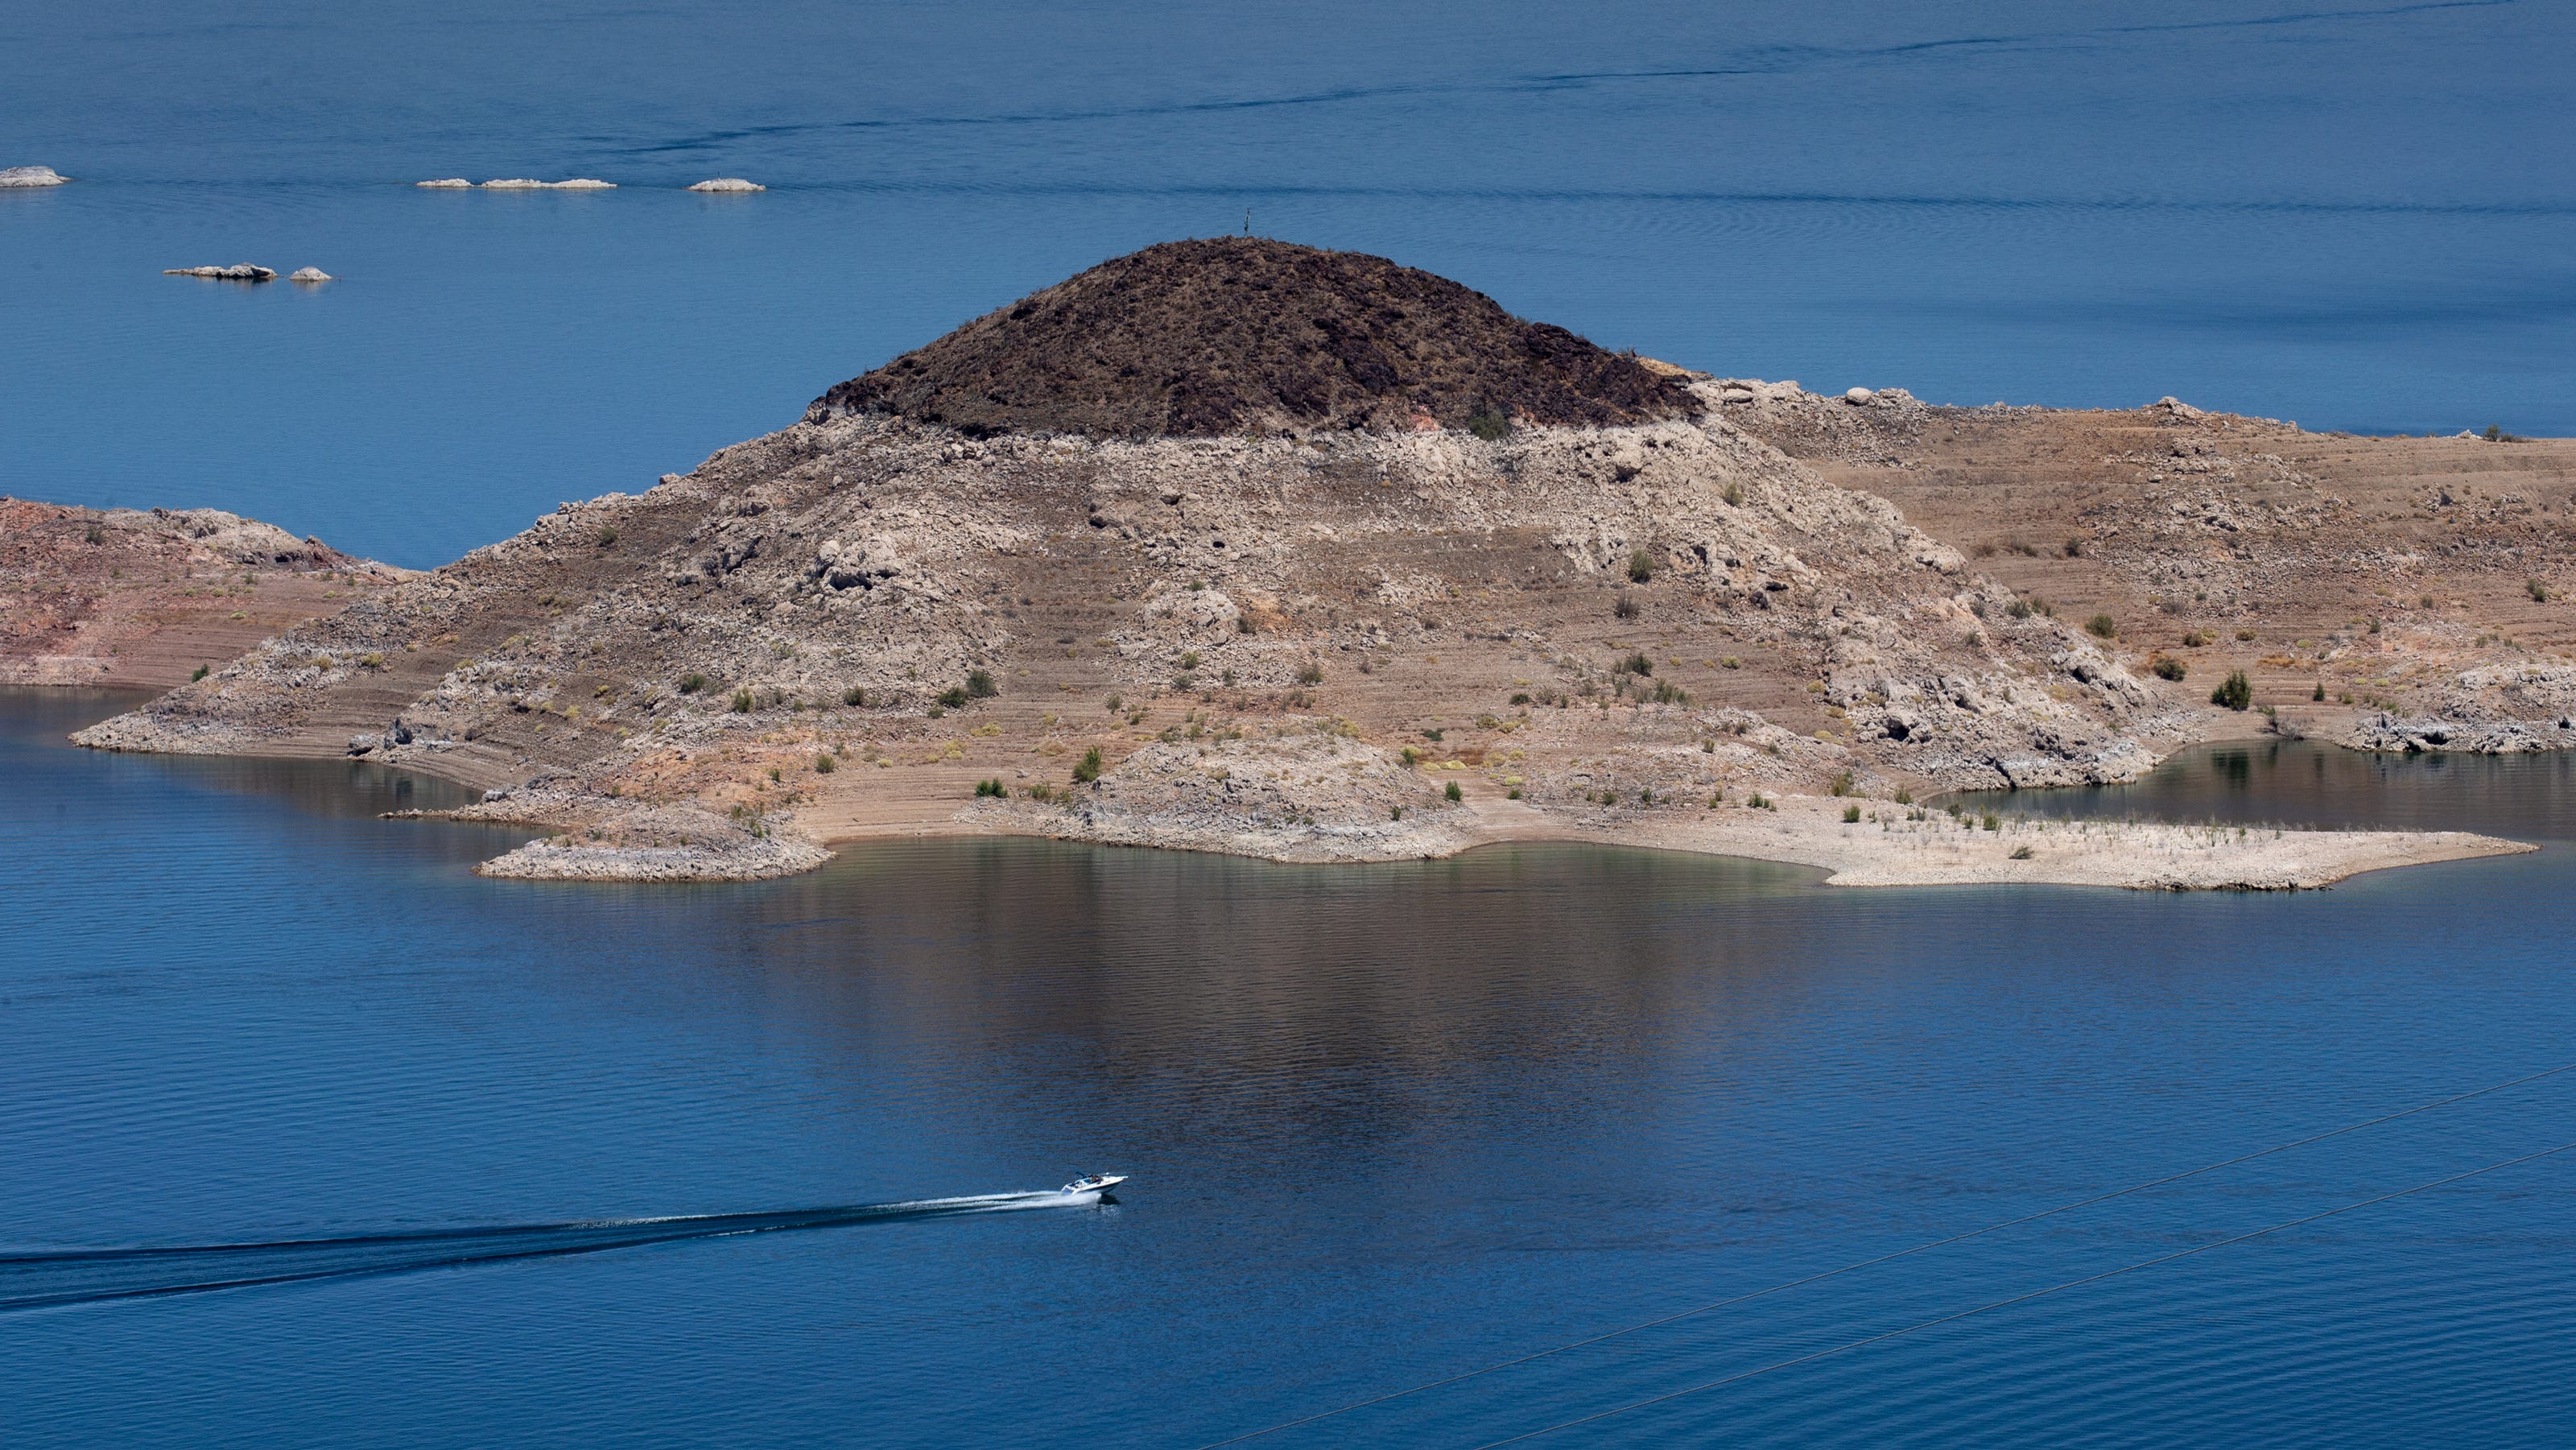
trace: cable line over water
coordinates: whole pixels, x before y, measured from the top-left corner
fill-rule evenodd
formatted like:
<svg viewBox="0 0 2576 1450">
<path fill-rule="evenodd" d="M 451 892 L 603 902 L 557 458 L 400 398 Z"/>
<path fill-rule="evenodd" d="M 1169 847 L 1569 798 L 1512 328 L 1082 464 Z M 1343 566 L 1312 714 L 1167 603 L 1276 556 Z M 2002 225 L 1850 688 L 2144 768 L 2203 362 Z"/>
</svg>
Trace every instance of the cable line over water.
<svg viewBox="0 0 2576 1450">
<path fill-rule="evenodd" d="M 1717 1388 L 2000 1309 L 2279 1232 L 2576 1149 L 2574 1141 L 2272 1225 L 1991 1302 L 1705 1382 L 1479 1445 L 1474 1450 L 1491 1450 Z"/>
<path fill-rule="evenodd" d="M 1753 1291 L 1674 1312 L 1659 1317 L 1240 1434 L 1203 1445 L 1197 1450 L 1217 1450 L 1437 1389 L 1865 1269 L 2163 1186 L 2576 1070 L 2575 1061 L 2299 1138 L 2226 1159 L 1843 1265 Z"/>
</svg>

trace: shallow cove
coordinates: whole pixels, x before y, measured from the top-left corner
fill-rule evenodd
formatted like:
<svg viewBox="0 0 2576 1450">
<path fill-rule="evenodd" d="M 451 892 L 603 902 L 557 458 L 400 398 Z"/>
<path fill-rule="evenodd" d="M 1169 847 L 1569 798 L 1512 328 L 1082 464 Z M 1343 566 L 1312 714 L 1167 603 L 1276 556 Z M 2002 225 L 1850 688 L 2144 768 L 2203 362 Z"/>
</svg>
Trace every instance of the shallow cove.
<svg viewBox="0 0 2576 1450">
<path fill-rule="evenodd" d="M 857 848 L 813 876 L 729 887 L 611 888 L 486 881 L 468 871 L 516 833 L 371 817 L 400 780 L 360 766 L 95 755 L 60 736 L 116 702 L 0 694 L 0 831 L 10 922 L 0 973 L 0 1243 L 25 1248 L 184 1246 L 917 1200 L 1048 1186 L 1091 1166 L 1136 1176 L 1118 1209 L 920 1217 L 0 1315 L 0 1418 L 15 1445 L 133 1442 L 312 1444 L 1024 1444 L 1076 1435 L 1184 1447 L 2576 1059 L 2568 852 L 2386 872 L 2297 896 L 2162 895 L 2042 888 L 1828 891 L 1795 867 L 1572 846 L 1496 847 L 1446 861 L 1316 868 L 1011 839 Z M 2576 1166 L 2555 1158 L 1603 1421 L 1559 1439 L 1594 1444 L 2530 1443 L 2576 1412 L 2564 1347 L 2576 1323 Z M 2576 1072 L 1260 1441 L 1465 1446 L 2576 1139 Z M 2410 818 L 2567 840 L 2563 761 L 2383 762 L 2390 810 L 2472 764 L 2535 823 Z M 2297 751 L 2244 775 L 2283 818 Z"/>
</svg>

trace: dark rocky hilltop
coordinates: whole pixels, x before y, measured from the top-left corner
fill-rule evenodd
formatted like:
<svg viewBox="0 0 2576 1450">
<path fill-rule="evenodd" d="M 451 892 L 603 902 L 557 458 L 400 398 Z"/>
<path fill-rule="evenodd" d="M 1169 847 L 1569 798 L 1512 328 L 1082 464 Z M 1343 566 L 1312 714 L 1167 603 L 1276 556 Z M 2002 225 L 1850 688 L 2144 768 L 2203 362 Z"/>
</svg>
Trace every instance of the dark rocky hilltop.
<svg viewBox="0 0 2576 1450">
<path fill-rule="evenodd" d="M 1697 414 L 1700 405 L 1676 377 L 1555 326 L 1516 319 L 1490 298 L 1453 281 L 1367 254 L 1321 250 L 1264 239 L 1222 238 L 1164 243 L 1111 260 L 975 321 L 868 374 L 836 386 L 810 407 L 809 422 L 852 413 L 885 413 L 983 436 L 1009 431 L 1128 437 L 1223 434 L 1263 428 L 1462 428 L 1478 417 L 1553 426 L 1610 426 Z"/>
</svg>

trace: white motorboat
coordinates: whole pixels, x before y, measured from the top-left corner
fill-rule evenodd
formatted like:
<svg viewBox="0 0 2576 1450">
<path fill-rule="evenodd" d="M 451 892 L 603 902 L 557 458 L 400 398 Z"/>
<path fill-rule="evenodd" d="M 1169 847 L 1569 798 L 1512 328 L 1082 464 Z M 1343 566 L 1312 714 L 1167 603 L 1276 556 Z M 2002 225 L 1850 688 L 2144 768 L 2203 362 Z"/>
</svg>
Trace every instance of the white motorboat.
<svg viewBox="0 0 2576 1450">
<path fill-rule="evenodd" d="M 1125 1175 L 1087 1174 L 1066 1184 L 1061 1191 L 1067 1194 L 1103 1194 L 1128 1180 Z"/>
</svg>

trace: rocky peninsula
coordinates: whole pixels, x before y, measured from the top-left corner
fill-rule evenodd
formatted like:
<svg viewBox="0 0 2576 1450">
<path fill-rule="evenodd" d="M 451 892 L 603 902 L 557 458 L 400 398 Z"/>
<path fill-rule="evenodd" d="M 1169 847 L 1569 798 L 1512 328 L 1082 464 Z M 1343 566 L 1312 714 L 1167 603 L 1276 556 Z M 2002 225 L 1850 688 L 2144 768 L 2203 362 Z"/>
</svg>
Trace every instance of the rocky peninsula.
<svg viewBox="0 0 2576 1450">
<path fill-rule="evenodd" d="M 2163 887 L 2302 887 L 2382 866 L 2524 849 L 2485 837 L 2018 824 L 1992 832 L 1914 803 L 1947 789 L 2127 781 L 2184 743 L 2258 732 L 2319 732 L 2363 748 L 2552 748 L 2574 742 L 2554 590 L 2569 549 L 2569 445 L 2339 438 L 2167 404 L 2126 413 L 1930 408 L 1896 388 L 1821 395 L 1606 351 L 1446 280 L 1380 259 L 1239 238 L 1167 244 L 1102 264 L 824 393 L 798 422 L 640 490 L 566 505 L 521 534 L 272 634 L 216 671 L 79 737 L 102 749 L 369 757 L 487 788 L 476 814 L 553 833 L 485 867 L 496 874 L 711 880 L 805 870 L 833 844 L 883 835 L 1001 831 L 1319 861 L 1438 856 L 1497 839 L 1614 841 L 1820 864 L 1853 885 L 1997 879 Z M 2401 542 L 2386 528 L 2400 495 L 2432 526 Z"/>
</svg>

